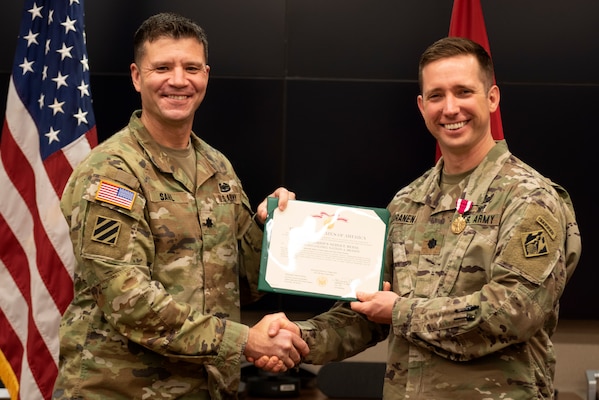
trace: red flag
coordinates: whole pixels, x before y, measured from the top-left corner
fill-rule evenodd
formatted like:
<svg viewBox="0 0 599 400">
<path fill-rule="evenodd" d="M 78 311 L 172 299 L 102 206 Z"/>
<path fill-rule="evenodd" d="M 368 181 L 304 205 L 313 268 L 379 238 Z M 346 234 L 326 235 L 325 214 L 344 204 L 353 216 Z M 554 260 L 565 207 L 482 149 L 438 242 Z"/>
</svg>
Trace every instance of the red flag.
<svg viewBox="0 0 599 400">
<path fill-rule="evenodd" d="M 472 40 L 483 46 L 490 55 L 491 53 L 480 0 L 454 0 L 449 31 L 449 36 L 454 37 L 464 37 Z M 494 139 L 499 140 L 504 138 L 500 111 L 498 106 L 496 111 L 491 114 L 491 132 Z M 440 156 L 440 151 L 437 145 L 436 158 L 438 160 Z"/>
<path fill-rule="evenodd" d="M 25 0 L 15 58 L 9 84 L 5 118 L 0 145 L 0 185 L 3 194 L 0 209 L 0 375 L 12 399 L 50 399 L 58 368 L 58 329 L 60 318 L 73 296 L 72 277 L 75 262 L 67 225 L 60 210 L 59 199 L 73 168 L 98 143 L 89 85 L 89 69 L 84 37 L 83 0 Z"/>
</svg>

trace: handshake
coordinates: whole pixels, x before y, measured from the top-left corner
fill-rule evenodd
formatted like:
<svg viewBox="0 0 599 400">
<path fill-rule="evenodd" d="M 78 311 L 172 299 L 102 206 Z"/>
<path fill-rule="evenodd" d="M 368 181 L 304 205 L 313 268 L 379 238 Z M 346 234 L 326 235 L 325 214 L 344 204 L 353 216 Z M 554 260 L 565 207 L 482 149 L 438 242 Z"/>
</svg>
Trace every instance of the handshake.
<svg viewBox="0 0 599 400">
<path fill-rule="evenodd" d="M 270 372 L 284 372 L 296 366 L 301 362 L 302 358 L 309 354 L 309 348 L 307 344 L 301 337 L 299 327 L 294 323 L 289 320 L 283 312 L 265 315 L 257 324 L 249 328 L 247 342 L 244 351 L 244 355 L 248 361 L 253 363 L 257 367 Z"/>
<path fill-rule="evenodd" d="M 309 346 L 301 337 L 301 333 L 298 325 L 288 319 L 283 312 L 265 315 L 257 324 L 250 328 L 244 354 L 247 360 L 257 367 L 270 372 L 284 372 L 298 365 L 310 352 Z M 391 282 L 384 281 L 382 290 L 372 293 L 357 292 L 357 301 L 349 302 L 351 310 L 364 315 L 367 319 L 378 324 L 392 325 L 392 318 L 393 306 L 400 296 L 391 290 Z"/>
</svg>

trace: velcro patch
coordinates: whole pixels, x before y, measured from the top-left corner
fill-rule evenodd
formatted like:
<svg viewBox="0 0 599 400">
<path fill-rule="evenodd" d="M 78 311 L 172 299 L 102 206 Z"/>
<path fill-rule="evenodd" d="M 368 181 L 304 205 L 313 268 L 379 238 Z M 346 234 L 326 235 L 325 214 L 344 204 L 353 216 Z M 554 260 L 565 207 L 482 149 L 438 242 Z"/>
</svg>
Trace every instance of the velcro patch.
<svg viewBox="0 0 599 400">
<path fill-rule="evenodd" d="M 395 213 L 394 217 L 393 215 L 394 222 L 400 223 L 409 224 L 411 225 L 415 223 L 416 219 L 416 215 L 414 214 Z"/>
<path fill-rule="evenodd" d="M 477 225 L 498 226 L 502 217 L 497 214 L 473 213 L 464 216 L 468 225 L 472 225 L 477 224 Z"/>
<path fill-rule="evenodd" d="M 96 193 L 95 199 L 104 202 L 118 206 L 131 210 L 133 206 L 137 193 L 123 186 L 103 180 L 101 180 Z"/>
<path fill-rule="evenodd" d="M 83 257 L 107 259 L 127 262 L 131 257 L 131 253 L 129 249 L 130 244 L 134 238 L 134 234 L 137 224 L 132 218 L 126 215 L 121 211 L 116 209 L 112 209 L 98 202 L 90 202 L 88 211 L 84 223 L 85 227 L 83 236 L 81 253 Z"/>
<path fill-rule="evenodd" d="M 545 231 L 539 230 L 538 231 L 522 233 L 521 236 L 522 243 L 525 257 L 533 257 L 540 256 L 548 254 L 548 250 L 544 232 Z"/>
<path fill-rule="evenodd" d="M 241 204 L 241 197 L 239 193 L 231 192 L 229 193 L 216 193 L 214 194 L 214 198 L 218 204 Z"/>
<path fill-rule="evenodd" d="M 195 200 L 188 192 L 165 192 L 153 191 L 148 193 L 148 196 L 151 202 L 167 202 L 182 203 L 187 204 Z"/>
<path fill-rule="evenodd" d="M 506 232 L 512 233 L 507 244 L 499 243 L 504 248 L 496 262 L 501 265 L 520 274 L 532 283 L 541 284 L 552 271 L 559 257 L 559 251 L 563 243 L 564 231 L 560 229 L 553 229 L 556 239 L 551 239 L 549 233 L 539 225 L 539 220 L 544 220 L 546 226 L 558 228 L 560 223 L 553 211 L 540 203 L 535 202 L 526 206 L 523 215 L 516 216 L 504 224 Z"/>
<path fill-rule="evenodd" d="M 95 224 L 91 236 L 91 240 L 101 243 L 114 246 L 116 245 L 121 227 L 121 221 L 101 216 L 97 216 Z"/>
<path fill-rule="evenodd" d="M 439 255 L 443 246 L 444 239 L 444 235 L 434 235 L 434 234 L 424 238 L 421 244 L 421 254 L 426 255 Z"/>
</svg>

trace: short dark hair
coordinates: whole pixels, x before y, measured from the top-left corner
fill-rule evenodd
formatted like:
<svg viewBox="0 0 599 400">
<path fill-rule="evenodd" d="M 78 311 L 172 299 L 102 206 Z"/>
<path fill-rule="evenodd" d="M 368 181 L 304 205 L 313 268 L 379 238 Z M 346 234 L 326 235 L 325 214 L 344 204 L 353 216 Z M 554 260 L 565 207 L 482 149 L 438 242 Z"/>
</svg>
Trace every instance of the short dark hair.
<svg viewBox="0 0 599 400">
<path fill-rule="evenodd" d="M 154 15 L 146 19 L 140 26 L 135 33 L 133 42 L 134 60 L 137 63 L 143 55 L 145 42 L 151 42 L 163 37 L 176 38 L 194 38 L 203 44 L 206 61 L 208 61 L 208 41 L 207 36 L 203 28 L 190 19 L 174 13 L 167 12 Z"/>
<path fill-rule="evenodd" d="M 477 60 L 480 67 L 481 80 L 488 90 L 494 83 L 494 69 L 491 57 L 487 51 L 479 44 L 467 38 L 455 37 L 446 37 L 436 41 L 425 50 L 420 59 L 418 76 L 420 88 L 422 92 L 422 72 L 424 67 L 435 61 L 446 58 L 463 55 L 473 55 Z"/>
</svg>

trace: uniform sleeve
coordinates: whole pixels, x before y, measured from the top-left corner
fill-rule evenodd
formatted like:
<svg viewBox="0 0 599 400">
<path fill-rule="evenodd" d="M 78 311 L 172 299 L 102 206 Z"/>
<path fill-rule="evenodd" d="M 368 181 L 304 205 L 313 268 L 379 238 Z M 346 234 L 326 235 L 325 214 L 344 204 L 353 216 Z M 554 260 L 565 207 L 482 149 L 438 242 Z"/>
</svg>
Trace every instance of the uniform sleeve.
<svg viewBox="0 0 599 400">
<path fill-rule="evenodd" d="M 571 271 L 567 270 L 566 232 L 576 226 L 575 222 L 568 227 L 563 205 L 555 195 L 539 189 L 537 193 L 512 201 L 504 215 L 496 248 L 496 254 L 490 266 L 481 266 L 487 270 L 488 282 L 475 292 L 455 297 L 441 297 L 429 299 L 401 298 L 396 302 L 393 312 L 393 334 L 402 336 L 412 343 L 425 347 L 446 358 L 459 361 L 468 360 L 494 352 L 513 344 L 526 341 L 544 327 L 550 335 L 554 330 L 557 320 L 558 303 Z M 569 251 L 580 252 L 580 243 L 571 242 Z"/>
<path fill-rule="evenodd" d="M 331 361 L 339 361 L 352 356 L 386 339 L 389 331 L 388 325 L 379 325 L 367 320 L 365 316 L 353 311 L 347 302 L 338 302 L 328 311 L 306 321 L 296 322 L 301 330 L 302 337 L 310 347 L 310 354 L 302 361 L 313 364 L 324 364 Z"/>
<path fill-rule="evenodd" d="M 265 294 L 258 290 L 258 283 L 260 267 L 263 235 L 263 231 L 253 217 L 254 213 L 250 206 L 249 201 L 244 192 L 242 204 L 243 208 L 238 222 L 239 228 L 238 238 L 240 251 L 239 255 L 241 299 L 242 305 L 257 301 Z"/>
</svg>

